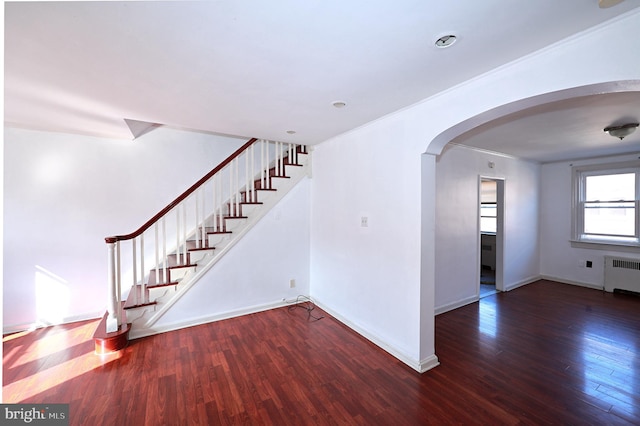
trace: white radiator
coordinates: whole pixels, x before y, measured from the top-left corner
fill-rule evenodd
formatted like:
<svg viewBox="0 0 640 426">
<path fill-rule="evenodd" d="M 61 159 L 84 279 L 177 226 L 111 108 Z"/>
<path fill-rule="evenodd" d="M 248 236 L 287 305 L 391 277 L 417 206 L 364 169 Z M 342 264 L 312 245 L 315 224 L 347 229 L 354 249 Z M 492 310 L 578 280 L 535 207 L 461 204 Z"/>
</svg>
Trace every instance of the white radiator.
<svg viewBox="0 0 640 426">
<path fill-rule="evenodd" d="M 632 259 L 609 256 L 605 256 L 604 281 L 604 289 L 610 293 L 615 289 L 637 292 L 640 293 L 640 259 Z"/>
</svg>

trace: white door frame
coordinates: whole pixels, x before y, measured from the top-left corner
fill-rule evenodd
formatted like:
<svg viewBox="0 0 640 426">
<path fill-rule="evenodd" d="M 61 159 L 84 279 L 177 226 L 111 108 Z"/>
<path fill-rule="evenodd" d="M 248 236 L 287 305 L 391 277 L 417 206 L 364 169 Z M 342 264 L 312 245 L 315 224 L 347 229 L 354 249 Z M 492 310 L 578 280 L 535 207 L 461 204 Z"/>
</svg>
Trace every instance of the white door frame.
<svg viewBox="0 0 640 426">
<path fill-rule="evenodd" d="M 496 188 L 497 192 L 496 196 L 497 210 L 496 245 L 496 290 L 500 291 L 504 291 L 504 245 L 505 193 L 506 179 L 502 177 L 488 176 L 479 175 L 478 179 L 477 228 L 477 264 L 476 273 L 477 293 L 479 297 L 480 291 L 481 244 L 480 219 L 480 206 L 482 181 L 487 180 L 496 182 Z"/>
</svg>

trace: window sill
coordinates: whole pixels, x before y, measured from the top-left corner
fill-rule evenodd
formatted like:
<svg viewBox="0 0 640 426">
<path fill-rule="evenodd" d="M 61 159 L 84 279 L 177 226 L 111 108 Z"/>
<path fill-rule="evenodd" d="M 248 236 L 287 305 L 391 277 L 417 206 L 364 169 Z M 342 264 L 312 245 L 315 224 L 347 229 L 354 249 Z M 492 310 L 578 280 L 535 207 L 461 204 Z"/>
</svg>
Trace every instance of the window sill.
<svg viewBox="0 0 640 426">
<path fill-rule="evenodd" d="M 620 242 L 608 241 L 586 240 L 576 240 L 572 239 L 570 242 L 573 248 L 595 249 L 602 250 L 607 250 L 627 252 L 640 253 L 640 244 L 633 242 Z"/>
</svg>

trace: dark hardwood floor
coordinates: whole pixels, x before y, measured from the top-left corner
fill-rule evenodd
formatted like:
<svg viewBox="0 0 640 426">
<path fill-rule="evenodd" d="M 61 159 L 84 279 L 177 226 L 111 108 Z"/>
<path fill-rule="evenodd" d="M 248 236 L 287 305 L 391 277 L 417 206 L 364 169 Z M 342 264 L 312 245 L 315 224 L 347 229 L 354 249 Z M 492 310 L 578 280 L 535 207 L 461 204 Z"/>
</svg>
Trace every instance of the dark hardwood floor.
<svg viewBox="0 0 640 426">
<path fill-rule="evenodd" d="M 97 356 L 91 339 L 97 320 L 4 336 L 3 402 L 70 403 L 71 425 L 203 425 L 226 424 L 322 425 L 523 424 L 593 425 L 618 424 L 640 424 L 640 298 L 544 281 L 540 281 L 515 290 L 486 297 L 479 302 L 436 317 L 436 352 L 442 365 L 420 375 L 325 314 L 325 319 L 308 322 L 306 310 L 279 309 L 136 340 L 116 355 Z"/>
</svg>

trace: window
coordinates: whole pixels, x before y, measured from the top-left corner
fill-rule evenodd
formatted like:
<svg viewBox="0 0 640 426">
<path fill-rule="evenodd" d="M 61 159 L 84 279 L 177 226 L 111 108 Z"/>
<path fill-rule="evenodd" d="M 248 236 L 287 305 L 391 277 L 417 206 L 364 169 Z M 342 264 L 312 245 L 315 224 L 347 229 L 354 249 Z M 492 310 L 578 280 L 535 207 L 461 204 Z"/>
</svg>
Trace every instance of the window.
<svg viewBox="0 0 640 426">
<path fill-rule="evenodd" d="M 623 245 L 640 245 L 640 161 L 615 165 L 578 167 L 574 168 L 574 190 L 575 194 L 574 213 L 574 241 Z"/>
<path fill-rule="evenodd" d="M 497 203 L 482 203 L 480 207 L 480 228 L 481 232 L 486 233 L 497 233 Z"/>
<path fill-rule="evenodd" d="M 480 229 L 481 233 L 491 233 L 495 234 L 497 231 L 497 184 L 496 180 L 483 179 L 481 180 L 480 195 Z"/>
</svg>

